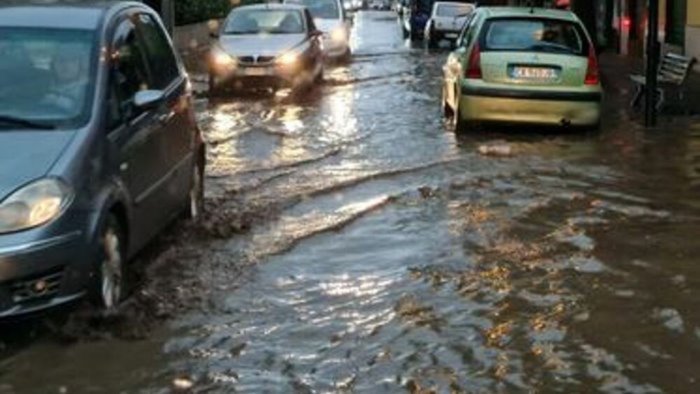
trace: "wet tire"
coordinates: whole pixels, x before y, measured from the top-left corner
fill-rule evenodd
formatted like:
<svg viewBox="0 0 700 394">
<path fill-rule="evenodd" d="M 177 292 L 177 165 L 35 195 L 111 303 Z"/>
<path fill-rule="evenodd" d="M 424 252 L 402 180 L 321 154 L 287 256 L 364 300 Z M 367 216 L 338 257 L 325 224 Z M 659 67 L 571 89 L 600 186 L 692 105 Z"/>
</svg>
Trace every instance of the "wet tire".
<svg viewBox="0 0 700 394">
<path fill-rule="evenodd" d="M 89 296 L 91 302 L 98 311 L 106 313 L 114 312 L 126 294 L 127 287 L 126 274 L 126 234 L 116 217 L 110 214 L 101 233 L 98 257 L 94 267 L 94 277 L 92 281 Z"/>
<path fill-rule="evenodd" d="M 190 188 L 188 196 L 185 214 L 188 220 L 196 222 L 201 216 L 204 210 L 204 161 L 203 154 L 199 154 L 192 170 L 192 176 Z"/>
<path fill-rule="evenodd" d="M 210 73 L 208 79 L 208 91 L 209 97 L 214 97 L 218 96 L 220 92 L 216 77 L 213 73 Z"/>
<path fill-rule="evenodd" d="M 347 64 L 351 63 L 352 59 L 352 53 L 349 47 L 342 56 L 341 55 L 340 62 L 343 64 Z"/>
<path fill-rule="evenodd" d="M 449 120 L 452 119 L 455 113 L 447 101 L 447 96 L 445 92 L 445 88 L 443 85 L 442 94 L 442 114 L 444 118 Z"/>
<path fill-rule="evenodd" d="M 436 35 L 433 31 L 429 31 L 426 38 L 427 42 L 427 47 L 430 49 L 434 49 L 438 47 L 439 41 L 438 37 Z"/>
<path fill-rule="evenodd" d="M 318 84 L 322 84 L 324 80 L 325 68 L 322 63 L 320 70 L 317 74 L 314 80 L 315 83 Z"/>
<path fill-rule="evenodd" d="M 457 100 L 457 104 L 454 109 L 453 120 L 454 128 L 455 132 L 459 134 L 464 133 L 468 130 L 469 126 L 468 122 L 463 119 L 461 113 L 459 106 L 461 101 L 458 95 Z"/>
</svg>

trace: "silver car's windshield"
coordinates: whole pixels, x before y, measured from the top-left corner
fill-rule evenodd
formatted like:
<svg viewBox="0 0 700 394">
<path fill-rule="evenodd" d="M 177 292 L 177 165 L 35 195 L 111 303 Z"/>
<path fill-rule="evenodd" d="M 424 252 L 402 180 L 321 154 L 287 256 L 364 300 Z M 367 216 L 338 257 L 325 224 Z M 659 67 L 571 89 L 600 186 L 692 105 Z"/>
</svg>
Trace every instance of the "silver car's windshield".
<svg viewBox="0 0 700 394">
<path fill-rule="evenodd" d="M 314 18 L 325 19 L 340 19 L 341 17 L 340 9 L 336 0 L 293 0 L 287 2 L 289 3 L 302 5 L 308 8 Z"/>
<path fill-rule="evenodd" d="M 584 33 L 576 24 L 567 21 L 552 19 L 518 18 L 492 20 L 486 27 L 485 42 L 485 50 L 545 52 L 585 55 L 585 46 L 587 42 Z"/>
<path fill-rule="evenodd" d="M 234 11 L 228 21 L 224 30 L 224 34 L 303 34 L 305 30 L 302 13 L 296 10 L 251 9 Z"/>
<path fill-rule="evenodd" d="M 90 30 L 0 27 L 0 130 L 7 129 L 43 127 L 48 128 L 74 127 L 85 121 L 89 114 L 92 81 L 94 72 L 91 60 L 94 49 L 94 32 Z"/>
</svg>

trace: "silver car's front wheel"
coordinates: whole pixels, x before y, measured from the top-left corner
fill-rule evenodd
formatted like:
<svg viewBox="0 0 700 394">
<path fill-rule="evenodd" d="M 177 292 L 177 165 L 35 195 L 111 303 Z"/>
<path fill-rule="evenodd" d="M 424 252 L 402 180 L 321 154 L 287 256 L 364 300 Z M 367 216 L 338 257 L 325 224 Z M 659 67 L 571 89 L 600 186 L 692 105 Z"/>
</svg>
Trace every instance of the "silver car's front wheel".
<svg viewBox="0 0 700 394">
<path fill-rule="evenodd" d="M 204 174 L 202 160 L 198 160 L 193 167 L 191 185 L 188 198 L 189 201 L 188 206 L 188 219 L 195 221 L 202 215 L 204 207 Z"/>
<path fill-rule="evenodd" d="M 110 216 L 100 239 L 100 257 L 96 269 L 96 278 L 92 297 L 94 303 L 101 310 L 108 312 L 113 311 L 120 303 L 124 294 L 125 278 L 125 239 L 118 222 L 114 216 Z"/>
</svg>

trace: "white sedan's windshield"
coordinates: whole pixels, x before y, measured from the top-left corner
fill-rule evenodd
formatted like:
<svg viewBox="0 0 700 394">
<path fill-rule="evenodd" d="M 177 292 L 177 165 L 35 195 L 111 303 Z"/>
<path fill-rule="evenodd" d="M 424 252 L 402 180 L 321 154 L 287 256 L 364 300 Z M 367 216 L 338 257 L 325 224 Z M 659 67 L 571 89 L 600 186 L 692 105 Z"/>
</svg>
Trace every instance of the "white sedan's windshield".
<svg viewBox="0 0 700 394">
<path fill-rule="evenodd" d="M 225 28 L 225 34 L 300 34 L 305 32 L 305 29 L 301 12 L 296 10 L 282 10 L 250 9 L 248 10 L 236 10 L 231 16 Z"/>
<path fill-rule="evenodd" d="M 80 121 L 87 115 L 92 72 L 91 60 L 94 35 L 93 31 L 59 29 L 0 27 L 0 128 L 6 128 L 8 123 L 19 120 L 56 127 L 63 125 L 70 125 Z"/>
</svg>

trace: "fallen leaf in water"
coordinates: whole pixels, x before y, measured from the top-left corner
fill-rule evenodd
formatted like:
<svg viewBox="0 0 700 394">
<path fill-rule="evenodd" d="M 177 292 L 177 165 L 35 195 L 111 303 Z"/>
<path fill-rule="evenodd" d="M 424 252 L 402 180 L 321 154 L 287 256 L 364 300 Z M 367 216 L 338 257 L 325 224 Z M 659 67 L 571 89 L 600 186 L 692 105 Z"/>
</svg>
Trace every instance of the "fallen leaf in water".
<svg viewBox="0 0 700 394">
<path fill-rule="evenodd" d="M 478 152 L 483 155 L 488 156 L 513 156 L 513 151 L 512 146 L 508 144 L 487 144 L 478 146 Z"/>
<path fill-rule="evenodd" d="M 191 389 L 194 385 L 194 384 L 190 379 L 181 377 L 173 380 L 173 387 L 178 390 L 186 390 Z"/>
</svg>

